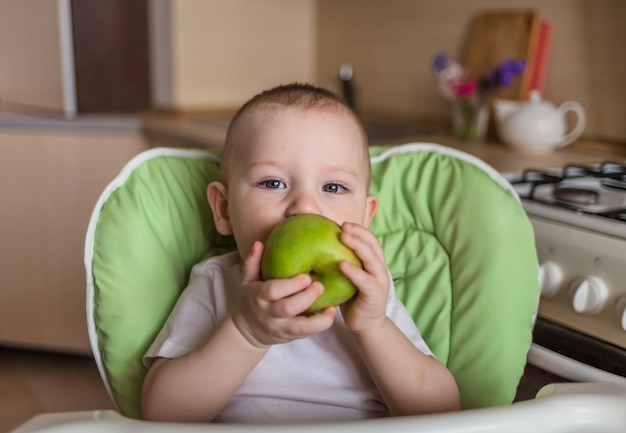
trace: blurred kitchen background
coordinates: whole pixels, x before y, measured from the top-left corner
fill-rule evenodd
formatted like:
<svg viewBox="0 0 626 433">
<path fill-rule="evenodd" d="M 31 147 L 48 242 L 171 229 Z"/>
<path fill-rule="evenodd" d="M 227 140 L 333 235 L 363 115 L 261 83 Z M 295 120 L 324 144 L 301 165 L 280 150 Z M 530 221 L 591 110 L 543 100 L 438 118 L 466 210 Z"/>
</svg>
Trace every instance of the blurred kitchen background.
<svg viewBox="0 0 626 433">
<path fill-rule="evenodd" d="M 475 17 L 487 11 L 534 12 L 551 25 L 553 34 L 543 87 L 545 98 L 557 104 L 570 99 L 583 105 L 588 116 L 582 140 L 568 148 L 567 158 L 583 162 L 595 161 L 607 154 L 626 155 L 626 1 L 617 0 L 159 0 L 0 0 L 0 421 L 0 431 L 43 411 L 109 408 L 104 389 L 100 389 L 90 355 L 85 315 L 84 239 L 91 211 L 105 186 L 135 154 L 154 146 L 220 146 L 232 111 L 255 93 L 281 83 L 306 80 L 342 94 L 339 65 L 350 64 L 357 111 L 368 121 L 377 144 L 423 140 L 442 142 L 449 130 L 451 103 L 440 94 L 431 70 L 432 59 L 440 50 L 463 61 Z M 561 151 L 536 158 L 514 153 L 497 144 L 455 143 L 505 172 L 532 165 L 552 166 L 563 162 Z M 68 359 L 50 358 L 51 354 L 68 354 Z M 85 373 L 79 381 L 70 371 Z M 96 392 L 101 398 L 79 398 Z M 58 383 L 61 369 L 68 379 Z"/>
<path fill-rule="evenodd" d="M 123 112 L 156 109 L 176 112 L 235 109 L 252 94 L 281 82 L 308 81 L 339 91 L 338 70 L 342 62 L 353 65 L 358 107 L 360 111 L 422 122 L 445 119 L 450 113 L 449 103 L 436 91 L 430 66 L 433 55 L 442 50 L 462 60 L 473 17 L 486 10 L 533 10 L 552 25 L 554 32 L 543 96 L 552 101 L 578 100 L 588 112 L 586 135 L 625 142 L 626 122 L 622 121 L 626 106 L 626 51 L 622 45 L 626 37 L 626 4 L 620 0 L 464 0 L 337 0 L 265 0 L 260 2 L 237 0 L 66 1 L 36 1 L 1 0 L 0 5 L 0 99 L 2 103 L 74 113 Z"/>
</svg>

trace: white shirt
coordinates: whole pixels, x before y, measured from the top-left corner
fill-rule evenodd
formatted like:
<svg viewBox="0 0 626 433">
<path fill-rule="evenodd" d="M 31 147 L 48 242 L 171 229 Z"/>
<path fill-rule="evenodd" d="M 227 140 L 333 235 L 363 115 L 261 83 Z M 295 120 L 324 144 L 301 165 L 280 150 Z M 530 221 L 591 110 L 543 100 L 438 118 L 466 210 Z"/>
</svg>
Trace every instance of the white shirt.
<svg viewBox="0 0 626 433">
<path fill-rule="evenodd" d="M 349 420 L 388 416 L 388 411 L 361 358 L 344 323 L 338 308 L 336 318 L 332 328 L 310 337 L 272 346 L 261 361 L 248 376 L 229 402 L 215 419 L 216 422 L 293 422 Z M 192 269 L 189 284 L 180 297 L 163 328 L 144 357 L 144 362 L 148 367 L 156 357 L 176 358 L 200 346 L 217 327 L 236 307 L 242 275 L 242 264 L 237 251 L 201 262 Z M 409 314 L 400 301 L 395 298 L 394 288 L 392 283 L 385 313 L 421 352 L 433 356 Z M 390 347 L 380 350 L 394 350 Z"/>
</svg>

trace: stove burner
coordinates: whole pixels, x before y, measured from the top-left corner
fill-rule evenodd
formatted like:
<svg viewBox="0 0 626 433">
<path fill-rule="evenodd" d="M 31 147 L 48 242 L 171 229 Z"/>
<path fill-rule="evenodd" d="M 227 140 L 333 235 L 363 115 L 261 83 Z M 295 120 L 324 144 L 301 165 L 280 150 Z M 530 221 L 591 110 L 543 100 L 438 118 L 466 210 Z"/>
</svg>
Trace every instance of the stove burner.
<svg viewBox="0 0 626 433">
<path fill-rule="evenodd" d="M 608 161 L 595 165 L 586 165 L 568 164 L 559 169 L 547 170 L 530 168 L 521 173 L 517 178 L 509 179 L 522 199 L 542 205 L 571 210 L 580 214 L 587 214 L 619 221 L 626 221 L 626 164 L 612 161 Z"/>
<path fill-rule="evenodd" d="M 601 185 L 608 187 L 613 188 L 624 190 L 626 190 L 626 175 L 621 175 L 620 178 L 612 177 L 604 178 L 600 180 Z"/>
<path fill-rule="evenodd" d="M 582 205 L 586 206 L 594 204 L 598 202 L 599 195 L 598 191 L 588 189 L 571 187 L 566 187 L 555 184 L 552 193 L 555 199 L 562 202 L 578 205 Z"/>
</svg>

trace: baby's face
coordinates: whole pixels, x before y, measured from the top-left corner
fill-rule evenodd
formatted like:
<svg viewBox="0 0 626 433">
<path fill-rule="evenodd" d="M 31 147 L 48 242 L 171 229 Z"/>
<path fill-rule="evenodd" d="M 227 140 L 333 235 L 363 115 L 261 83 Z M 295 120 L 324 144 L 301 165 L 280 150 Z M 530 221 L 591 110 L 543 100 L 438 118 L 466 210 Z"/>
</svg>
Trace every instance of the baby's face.
<svg viewBox="0 0 626 433">
<path fill-rule="evenodd" d="M 361 131 L 354 119 L 345 111 L 323 111 L 288 108 L 277 110 L 265 110 L 248 120 L 247 131 L 241 143 L 231 156 L 227 180 L 229 205 L 228 209 L 234 234 L 242 257 L 246 256 L 256 240 L 264 242 L 271 229 L 279 222 L 292 215 L 303 213 L 311 213 L 323 215 L 341 224 L 346 220 L 368 226 L 376 209 L 376 199 L 368 195 L 369 172 L 368 167 L 368 154 Z"/>
</svg>

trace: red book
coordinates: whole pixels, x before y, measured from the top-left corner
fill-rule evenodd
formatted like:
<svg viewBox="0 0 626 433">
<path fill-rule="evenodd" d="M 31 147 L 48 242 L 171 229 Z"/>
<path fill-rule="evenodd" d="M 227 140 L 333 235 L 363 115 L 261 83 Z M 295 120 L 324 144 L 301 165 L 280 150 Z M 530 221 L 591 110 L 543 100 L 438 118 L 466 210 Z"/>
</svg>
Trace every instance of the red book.
<svg viewBox="0 0 626 433">
<path fill-rule="evenodd" d="M 545 20 L 541 20 L 539 26 L 535 50 L 531 62 L 530 79 L 528 89 L 528 91 L 539 90 L 542 95 L 549 58 L 549 54 L 552 40 L 552 25 Z"/>
</svg>

